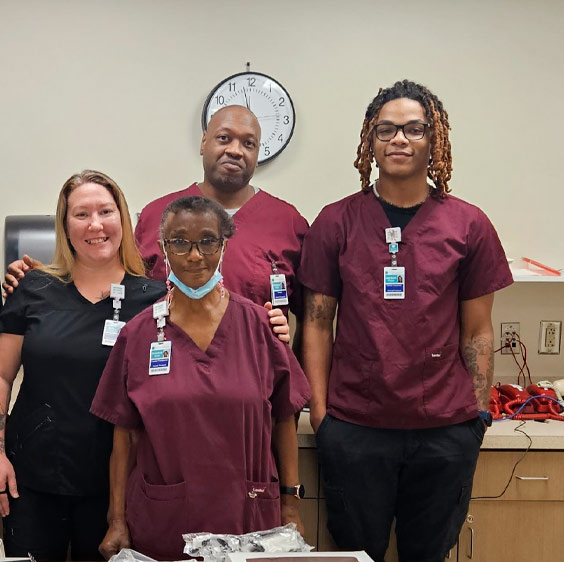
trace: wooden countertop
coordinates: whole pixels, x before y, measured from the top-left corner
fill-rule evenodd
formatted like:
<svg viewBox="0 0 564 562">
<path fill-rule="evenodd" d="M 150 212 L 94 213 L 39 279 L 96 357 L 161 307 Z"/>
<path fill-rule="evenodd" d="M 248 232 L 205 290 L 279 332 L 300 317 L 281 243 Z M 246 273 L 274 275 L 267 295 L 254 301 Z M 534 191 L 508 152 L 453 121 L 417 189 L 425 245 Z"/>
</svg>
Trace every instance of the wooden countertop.
<svg viewBox="0 0 564 562">
<path fill-rule="evenodd" d="M 537 450 L 564 450 L 564 421 L 550 420 L 544 422 L 526 421 L 523 426 L 521 421 L 507 420 L 493 423 L 492 427 L 486 432 L 481 449 L 525 449 L 529 443 L 527 437 L 514 429 L 519 428 L 531 437 L 533 443 L 531 448 Z M 309 412 L 301 412 L 298 428 L 298 443 L 300 448 L 315 448 L 315 436 L 309 422 Z"/>
</svg>

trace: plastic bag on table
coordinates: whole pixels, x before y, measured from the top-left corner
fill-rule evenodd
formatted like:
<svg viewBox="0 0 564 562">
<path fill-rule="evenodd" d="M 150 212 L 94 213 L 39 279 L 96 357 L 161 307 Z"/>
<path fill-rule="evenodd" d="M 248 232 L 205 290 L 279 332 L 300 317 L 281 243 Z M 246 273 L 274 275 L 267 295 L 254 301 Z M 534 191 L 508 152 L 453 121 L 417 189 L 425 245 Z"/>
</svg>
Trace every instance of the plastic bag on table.
<svg viewBox="0 0 564 562">
<path fill-rule="evenodd" d="M 254 532 L 242 535 L 232 535 L 205 533 L 192 533 L 182 535 L 185 542 L 184 553 L 194 557 L 203 557 L 205 562 L 224 562 L 228 553 L 235 552 L 309 552 L 314 548 L 307 544 L 298 531 L 294 522 L 283 526 L 268 530 Z"/>
<path fill-rule="evenodd" d="M 156 562 L 155 560 L 140 553 L 136 551 L 131 549 L 126 548 L 121 550 L 118 554 L 114 555 L 110 558 L 108 562 Z"/>
</svg>

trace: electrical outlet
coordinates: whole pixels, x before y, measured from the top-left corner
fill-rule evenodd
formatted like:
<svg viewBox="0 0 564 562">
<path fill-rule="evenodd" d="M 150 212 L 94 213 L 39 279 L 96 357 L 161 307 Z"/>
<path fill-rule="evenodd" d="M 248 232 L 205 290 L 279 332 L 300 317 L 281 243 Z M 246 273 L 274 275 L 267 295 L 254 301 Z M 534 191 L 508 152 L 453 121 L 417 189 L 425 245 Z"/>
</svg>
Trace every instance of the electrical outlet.
<svg viewBox="0 0 564 562">
<path fill-rule="evenodd" d="M 502 347 L 501 354 L 519 354 L 520 352 L 519 338 L 520 334 L 520 322 L 512 322 L 510 323 L 501 323 L 501 345 Z"/>
<path fill-rule="evenodd" d="M 538 350 L 539 354 L 558 354 L 560 353 L 562 321 L 540 321 L 539 342 L 539 348 Z"/>
</svg>

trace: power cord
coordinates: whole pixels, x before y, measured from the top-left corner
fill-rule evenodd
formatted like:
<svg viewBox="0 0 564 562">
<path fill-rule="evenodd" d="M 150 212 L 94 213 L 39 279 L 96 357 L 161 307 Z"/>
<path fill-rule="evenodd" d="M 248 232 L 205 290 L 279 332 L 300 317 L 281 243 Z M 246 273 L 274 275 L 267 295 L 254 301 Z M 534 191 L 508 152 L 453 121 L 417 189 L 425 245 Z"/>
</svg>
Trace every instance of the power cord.
<svg viewBox="0 0 564 562">
<path fill-rule="evenodd" d="M 524 431 L 520 428 L 524 426 L 526 422 L 522 421 L 513 431 L 521 433 L 527 438 L 529 442 L 526 448 L 523 453 L 515 463 L 512 470 L 508 481 L 501 493 L 497 495 L 491 496 L 479 496 L 471 497 L 471 500 L 490 499 L 497 499 L 502 497 L 506 492 L 512 481 L 517 467 L 523 460 L 529 451 L 532 445 L 532 440 L 530 436 Z M 503 421 L 501 420 L 494 420 L 497 421 Z"/>
</svg>

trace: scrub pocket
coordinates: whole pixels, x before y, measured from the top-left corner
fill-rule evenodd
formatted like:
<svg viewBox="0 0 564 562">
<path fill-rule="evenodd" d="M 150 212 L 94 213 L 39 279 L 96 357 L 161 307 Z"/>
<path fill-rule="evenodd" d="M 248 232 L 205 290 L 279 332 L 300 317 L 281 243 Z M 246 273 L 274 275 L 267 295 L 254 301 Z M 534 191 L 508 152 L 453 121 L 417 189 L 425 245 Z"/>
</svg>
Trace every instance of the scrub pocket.
<svg viewBox="0 0 564 562">
<path fill-rule="evenodd" d="M 265 530 L 281 525 L 280 504 L 280 497 L 279 482 L 260 482 L 246 481 L 245 516 L 244 527 L 246 533 L 255 530 Z"/>
<path fill-rule="evenodd" d="M 478 417 L 467 422 L 469 430 L 472 434 L 478 441 L 481 446 L 485 433 L 485 425 L 481 417 Z"/>
<path fill-rule="evenodd" d="M 134 547 L 138 550 L 152 552 L 163 548 L 168 551 L 175 550 L 178 544 L 178 558 L 181 557 L 183 545 L 182 533 L 186 532 L 188 508 L 186 497 L 186 485 L 185 481 L 170 485 L 157 485 L 148 483 L 141 473 L 137 473 L 128 492 L 126 511 L 126 518 Z"/>
<path fill-rule="evenodd" d="M 454 369 L 463 368 L 459 363 L 459 344 L 455 343 L 442 347 L 426 348 L 422 379 L 423 387 L 423 402 L 426 413 L 430 417 L 443 414 L 466 405 L 461 401 L 460 394 L 464 390 L 456 383 L 459 379 L 455 376 Z"/>
</svg>

